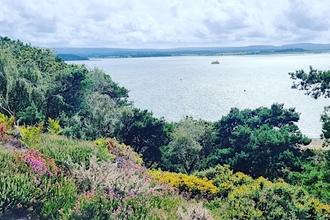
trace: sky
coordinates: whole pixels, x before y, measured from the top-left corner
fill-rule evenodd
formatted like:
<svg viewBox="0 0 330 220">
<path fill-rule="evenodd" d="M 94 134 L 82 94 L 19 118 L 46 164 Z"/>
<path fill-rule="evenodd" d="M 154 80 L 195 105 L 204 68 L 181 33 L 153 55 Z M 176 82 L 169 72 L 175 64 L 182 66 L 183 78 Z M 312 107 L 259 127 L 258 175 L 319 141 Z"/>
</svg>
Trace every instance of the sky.
<svg viewBox="0 0 330 220">
<path fill-rule="evenodd" d="M 19 40 L 39 47 L 96 47 L 119 48 L 165 48 L 188 47 L 215 47 L 261 45 L 280 45 L 292 43 L 330 43 L 330 0 L 324 0 L 23 0 L 0 0 L 0 36 L 6 36 L 14 40 Z"/>
</svg>

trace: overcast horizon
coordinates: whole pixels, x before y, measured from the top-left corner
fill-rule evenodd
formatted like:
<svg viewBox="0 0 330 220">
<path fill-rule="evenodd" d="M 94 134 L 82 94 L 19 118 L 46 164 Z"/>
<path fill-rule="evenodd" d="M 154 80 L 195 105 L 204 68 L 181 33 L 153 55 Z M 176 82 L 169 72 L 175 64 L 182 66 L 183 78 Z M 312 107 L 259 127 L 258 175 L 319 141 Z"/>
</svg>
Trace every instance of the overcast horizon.
<svg viewBox="0 0 330 220">
<path fill-rule="evenodd" d="M 112 1 L 102 0 L 91 1 L 83 0 L 66 1 L 62 0 L 31 0 L 27 1 L 5 0 L 0 3 L 0 35 L 41 47 L 48 47 L 121 48 L 149 48 L 160 49 L 190 47 L 237 47 L 253 45 L 272 45 L 277 46 L 295 43 L 307 43 L 328 44 L 330 40 L 330 17 L 327 12 L 330 7 L 330 1 L 322 0 L 309 1 L 305 0 L 284 0 L 274 1 L 268 0 L 261 2 L 254 0 L 249 1 L 237 0 L 198 0 L 194 1 L 184 0 L 156 0 L 148 3 L 142 0 L 116 0 Z"/>
</svg>

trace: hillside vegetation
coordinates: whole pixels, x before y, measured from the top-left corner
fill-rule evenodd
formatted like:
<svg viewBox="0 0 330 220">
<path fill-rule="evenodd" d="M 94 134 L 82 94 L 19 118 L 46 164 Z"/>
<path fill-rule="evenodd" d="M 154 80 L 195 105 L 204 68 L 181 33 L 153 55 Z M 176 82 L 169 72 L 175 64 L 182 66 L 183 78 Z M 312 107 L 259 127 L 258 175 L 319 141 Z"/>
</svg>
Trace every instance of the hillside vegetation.
<svg viewBox="0 0 330 220">
<path fill-rule="evenodd" d="M 177 122 L 168 122 L 161 118 L 155 118 L 151 112 L 135 108 L 133 103 L 127 102 L 128 90 L 120 86 L 98 68 L 90 69 L 83 65 L 67 64 L 48 49 L 37 48 L 5 37 L 0 37 L 0 146 L 0 215 L 5 218 L 22 216 L 43 219 L 328 219 L 330 215 L 330 200 L 329 151 L 302 149 L 301 145 L 307 145 L 311 140 L 304 136 L 296 125 L 300 115 L 293 108 L 285 109 L 283 104 L 276 103 L 271 106 L 241 110 L 234 108 L 215 123 L 195 119 L 188 116 Z"/>
</svg>

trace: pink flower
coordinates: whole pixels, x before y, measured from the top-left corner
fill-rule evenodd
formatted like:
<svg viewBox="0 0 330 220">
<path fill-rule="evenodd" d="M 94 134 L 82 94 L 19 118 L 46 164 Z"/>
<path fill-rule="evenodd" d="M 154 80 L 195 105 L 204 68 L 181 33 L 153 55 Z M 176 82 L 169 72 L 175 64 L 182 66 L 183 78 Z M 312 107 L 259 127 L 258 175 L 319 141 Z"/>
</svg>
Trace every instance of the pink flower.
<svg viewBox="0 0 330 220">
<path fill-rule="evenodd" d="M 132 198 L 134 198 L 134 194 L 135 196 L 134 191 L 130 191 L 128 195 Z"/>
<path fill-rule="evenodd" d="M 38 186 L 40 183 L 40 181 L 36 179 L 35 182 Z"/>
</svg>

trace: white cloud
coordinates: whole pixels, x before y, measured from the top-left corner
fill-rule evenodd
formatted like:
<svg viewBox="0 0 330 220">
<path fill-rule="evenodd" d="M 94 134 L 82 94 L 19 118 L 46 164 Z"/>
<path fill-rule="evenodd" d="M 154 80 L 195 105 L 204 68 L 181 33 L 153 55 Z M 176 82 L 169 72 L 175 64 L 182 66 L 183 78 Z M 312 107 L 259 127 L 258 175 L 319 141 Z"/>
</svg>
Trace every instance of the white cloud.
<svg viewBox="0 0 330 220">
<path fill-rule="evenodd" d="M 73 0 L 69 1 L 63 0 L 31 0 L 27 1 L 9 0 L 2 0 L 0 4 L 0 35 L 5 36 L 25 42 L 30 42 L 34 45 L 51 47 L 56 46 L 93 47 L 169 47 L 192 46 L 232 46 L 258 44 L 280 44 L 298 42 L 328 43 L 330 36 L 329 26 L 330 18 L 327 11 L 330 7 L 330 2 L 326 0 L 305 1 L 291 0 L 266 1 L 251 0 L 247 1 L 239 0 L 155 0 L 151 1 L 135 0 Z"/>
</svg>

